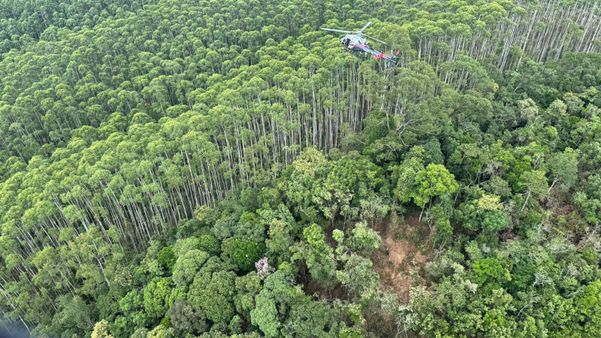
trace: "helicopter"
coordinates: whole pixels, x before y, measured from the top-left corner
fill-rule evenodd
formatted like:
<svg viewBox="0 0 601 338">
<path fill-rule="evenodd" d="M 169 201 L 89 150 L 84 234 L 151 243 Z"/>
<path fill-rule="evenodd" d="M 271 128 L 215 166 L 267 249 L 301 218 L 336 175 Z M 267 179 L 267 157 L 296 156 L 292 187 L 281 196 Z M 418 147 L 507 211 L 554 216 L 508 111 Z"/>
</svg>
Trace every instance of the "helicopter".
<svg viewBox="0 0 601 338">
<path fill-rule="evenodd" d="M 358 31 L 353 31 L 325 28 L 320 28 L 325 31 L 344 33 L 347 34 L 339 41 L 347 48 L 356 52 L 362 52 L 371 55 L 376 59 L 384 60 L 392 64 L 396 64 L 396 56 L 400 54 L 400 52 L 396 50 L 395 55 L 386 54 L 374 49 L 370 48 L 368 44 L 367 38 L 374 40 L 387 46 L 387 43 L 378 39 L 368 36 L 362 32 L 373 23 L 370 21 Z"/>
</svg>

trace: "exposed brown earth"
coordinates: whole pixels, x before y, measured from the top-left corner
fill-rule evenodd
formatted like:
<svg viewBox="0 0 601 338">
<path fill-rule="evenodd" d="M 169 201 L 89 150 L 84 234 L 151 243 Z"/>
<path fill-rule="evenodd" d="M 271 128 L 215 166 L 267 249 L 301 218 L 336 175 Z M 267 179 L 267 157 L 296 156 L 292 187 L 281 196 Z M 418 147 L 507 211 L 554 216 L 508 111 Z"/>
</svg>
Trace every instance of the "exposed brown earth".
<svg viewBox="0 0 601 338">
<path fill-rule="evenodd" d="M 430 241 L 431 234 L 428 225 L 419 221 L 418 215 L 409 215 L 404 219 L 394 218 L 388 219 L 378 224 L 374 225 L 374 229 L 379 233 L 382 239 L 382 248 L 373 254 L 372 259 L 376 270 L 380 276 L 381 289 L 394 291 L 399 297 L 401 302 L 405 303 L 409 301 L 409 293 L 412 286 L 415 274 L 421 275 L 426 263 L 432 258 L 433 252 Z"/>
</svg>

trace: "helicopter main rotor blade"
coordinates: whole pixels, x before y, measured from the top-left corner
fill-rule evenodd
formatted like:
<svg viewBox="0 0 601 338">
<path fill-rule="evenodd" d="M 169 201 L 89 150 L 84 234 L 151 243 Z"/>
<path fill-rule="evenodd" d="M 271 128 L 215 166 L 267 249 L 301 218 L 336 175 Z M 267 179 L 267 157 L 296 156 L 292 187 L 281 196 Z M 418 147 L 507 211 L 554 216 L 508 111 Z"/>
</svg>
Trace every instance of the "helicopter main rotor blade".
<svg viewBox="0 0 601 338">
<path fill-rule="evenodd" d="M 340 30 L 336 29 L 322 28 L 321 29 L 321 30 L 328 31 L 336 32 L 347 33 L 352 33 L 352 31 Z"/>
<path fill-rule="evenodd" d="M 387 45 L 389 44 L 385 42 L 376 38 L 369 36 L 365 34 L 361 34 L 364 36 L 368 38 L 376 41 L 381 43 L 385 45 Z"/>
<path fill-rule="evenodd" d="M 358 32 L 363 32 L 368 26 L 372 24 L 372 22 L 370 21 Z"/>
</svg>

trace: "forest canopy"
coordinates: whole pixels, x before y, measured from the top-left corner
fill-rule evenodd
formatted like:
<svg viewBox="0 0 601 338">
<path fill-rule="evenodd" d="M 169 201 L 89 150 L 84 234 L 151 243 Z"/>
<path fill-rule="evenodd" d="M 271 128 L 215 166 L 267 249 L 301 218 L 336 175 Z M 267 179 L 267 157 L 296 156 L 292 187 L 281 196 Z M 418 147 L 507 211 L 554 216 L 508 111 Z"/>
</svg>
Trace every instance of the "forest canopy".
<svg viewBox="0 0 601 338">
<path fill-rule="evenodd" d="M 103 1 L 0 0 L 0 325 L 10 333 L 44 337 L 592 337 L 601 336 L 601 225 L 601 2 L 594 0 L 499 0 L 367 1 L 185 0 Z M 394 64 L 345 50 L 338 35 L 319 30 L 324 27 L 357 29 L 372 21 L 366 33 L 389 44 L 369 43 L 388 53 L 399 52 Z"/>
</svg>

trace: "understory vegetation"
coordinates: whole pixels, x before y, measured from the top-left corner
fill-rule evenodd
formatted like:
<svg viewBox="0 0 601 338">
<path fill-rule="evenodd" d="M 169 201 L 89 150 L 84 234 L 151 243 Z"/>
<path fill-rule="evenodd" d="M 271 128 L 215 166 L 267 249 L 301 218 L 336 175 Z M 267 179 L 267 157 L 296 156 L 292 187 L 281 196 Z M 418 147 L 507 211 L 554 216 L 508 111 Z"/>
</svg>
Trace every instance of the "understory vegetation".
<svg viewBox="0 0 601 338">
<path fill-rule="evenodd" d="M 441 0 L 425 1 L 169 0 L 103 1 L 0 0 L 0 326 L 39 337 L 595 337 L 601 336 L 601 225 L 601 2 L 594 0 Z M 319 28 L 359 29 L 368 21 L 374 22 L 365 33 L 388 42 L 373 48 L 400 52 L 395 66 L 344 50 L 338 37 Z"/>
</svg>

